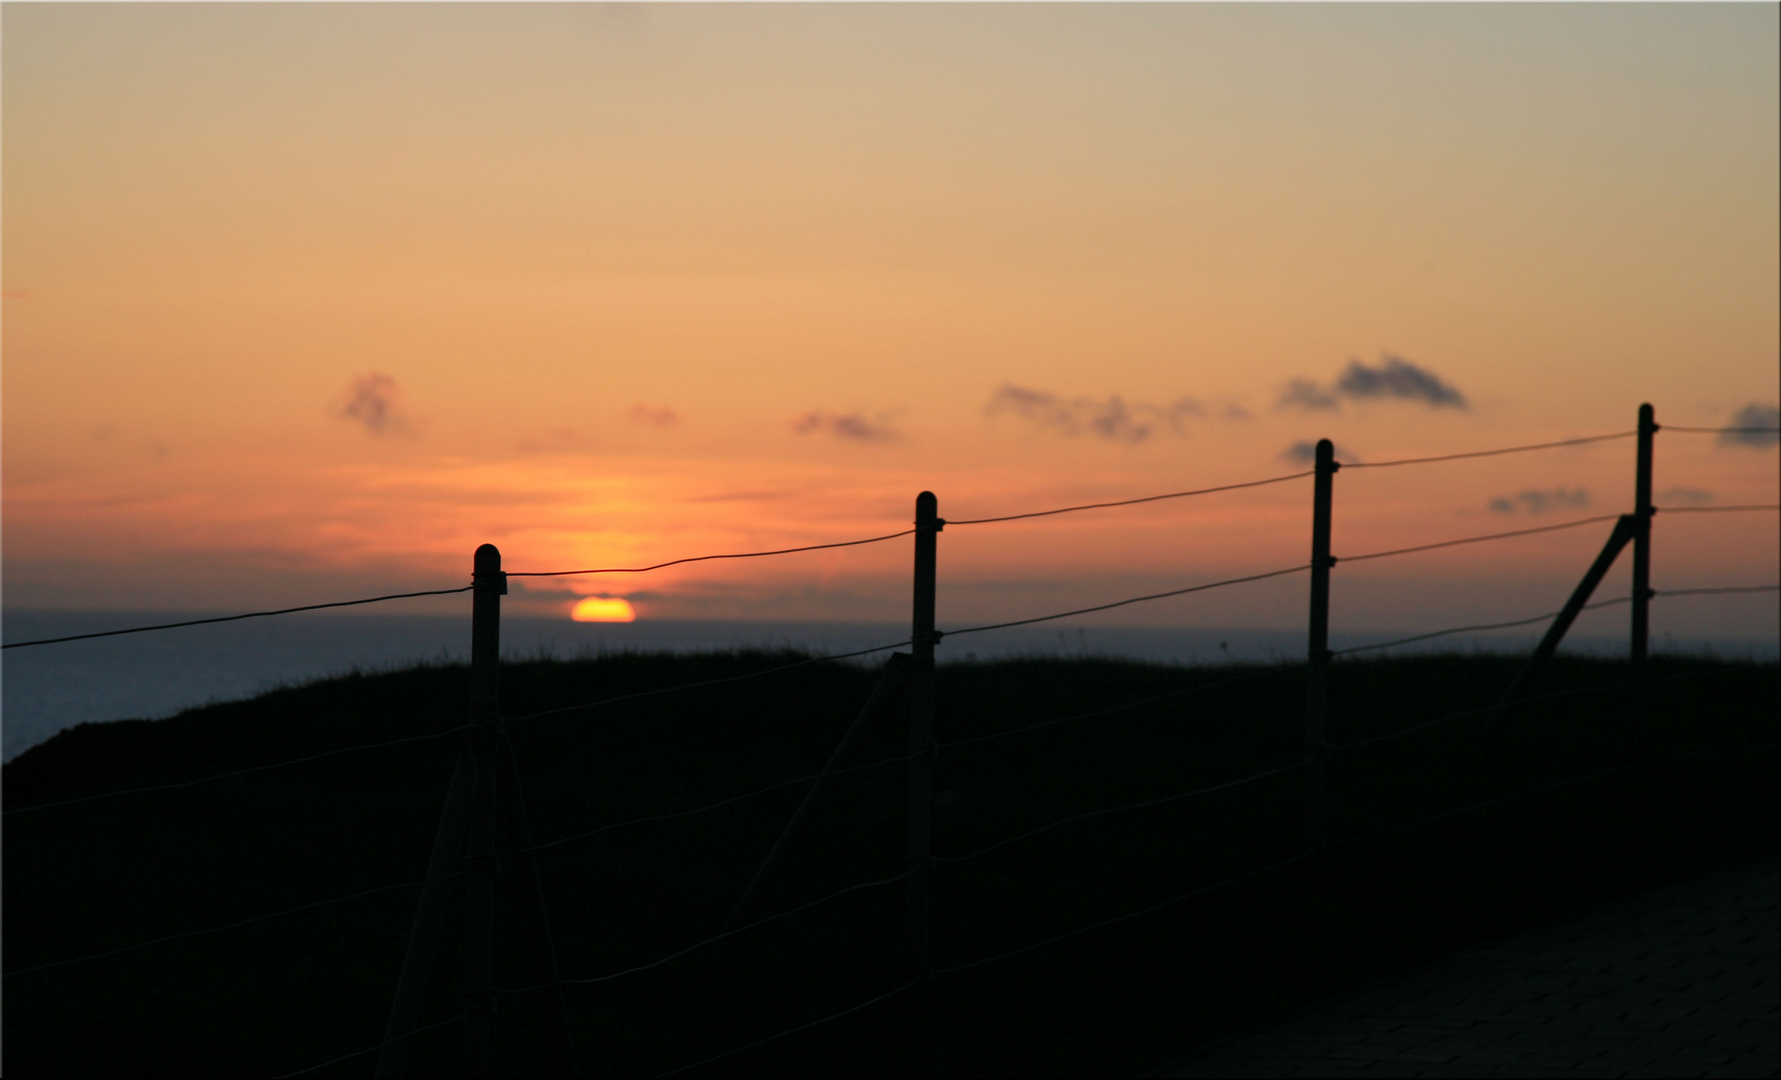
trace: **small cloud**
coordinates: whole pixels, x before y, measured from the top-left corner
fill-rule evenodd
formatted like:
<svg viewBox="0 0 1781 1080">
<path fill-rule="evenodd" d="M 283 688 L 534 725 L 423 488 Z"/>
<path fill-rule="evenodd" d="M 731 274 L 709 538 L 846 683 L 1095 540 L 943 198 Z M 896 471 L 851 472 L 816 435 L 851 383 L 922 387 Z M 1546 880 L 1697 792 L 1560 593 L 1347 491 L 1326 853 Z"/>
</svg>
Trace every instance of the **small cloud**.
<svg viewBox="0 0 1781 1080">
<path fill-rule="evenodd" d="M 1535 515 L 1557 509 L 1586 507 L 1591 503 L 1587 491 L 1581 488 L 1561 488 L 1548 489 L 1526 489 L 1513 496 L 1501 496 L 1490 499 L 1486 505 L 1492 512 L 1500 514 L 1514 514 L 1520 512 Z"/>
<path fill-rule="evenodd" d="M 1712 492 L 1699 488 L 1682 486 L 1669 488 L 1658 494 L 1656 502 L 1663 504 L 1705 505 L 1714 501 L 1715 497 Z"/>
<path fill-rule="evenodd" d="M 1419 402 L 1433 408 L 1467 409 L 1470 404 L 1461 392 L 1432 372 L 1400 357 L 1387 354 L 1376 367 L 1352 360 L 1330 388 L 1306 378 L 1295 378 L 1284 387 L 1275 408 L 1298 408 L 1303 410 L 1338 409 L 1341 397 L 1356 401 L 1383 399 Z"/>
<path fill-rule="evenodd" d="M 1179 435 L 1186 435 L 1188 420 L 1208 417 L 1208 407 L 1198 399 L 1185 395 L 1164 406 L 1140 401 L 1129 405 L 1117 393 L 1101 401 L 1087 396 L 1067 400 L 1054 393 L 1006 383 L 997 389 L 983 409 L 986 415 L 1009 413 L 1069 436 L 1087 433 L 1112 441 L 1134 445 L 1144 442 L 1163 425 Z M 1220 416 L 1225 419 L 1248 419 L 1248 412 L 1235 404 L 1225 406 Z"/>
<path fill-rule="evenodd" d="M 1739 430 L 1722 433 L 1717 440 L 1720 445 L 1740 445 L 1761 448 L 1773 446 L 1781 441 L 1781 407 L 1753 402 L 1746 405 L 1737 412 L 1727 426 Z"/>
<path fill-rule="evenodd" d="M 679 422 L 678 414 L 670 407 L 663 405 L 658 406 L 639 403 L 629 407 L 629 417 L 633 423 L 641 424 L 660 428 L 672 426 Z"/>
<path fill-rule="evenodd" d="M 793 419 L 790 423 L 792 430 L 800 435 L 822 433 L 838 438 L 866 442 L 894 441 L 900 438 L 899 434 L 885 424 L 875 422 L 856 412 L 844 414 L 812 411 Z"/>
<path fill-rule="evenodd" d="M 0 290 L 0 298 L 7 299 L 28 299 L 32 296 L 30 290 L 21 288 L 6 288 Z"/>
<path fill-rule="evenodd" d="M 1316 442 L 1308 440 L 1300 440 L 1287 448 L 1279 457 L 1283 460 L 1307 466 L 1316 464 Z M 1342 447 L 1333 445 L 1333 456 L 1337 462 L 1359 463 L 1360 457 Z"/>
<path fill-rule="evenodd" d="M 387 433 L 406 434 L 412 429 L 405 416 L 399 409 L 400 389 L 393 378 L 380 372 L 355 378 L 347 393 L 345 403 L 339 407 L 337 416 L 359 422 L 372 434 L 379 436 Z"/>
<path fill-rule="evenodd" d="M 1353 359 L 1336 384 L 1337 391 L 1353 399 L 1392 398 L 1422 402 L 1432 407 L 1468 408 L 1464 395 L 1431 372 L 1397 356 L 1385 355 L 1377 368 L 1370 368 Z"/>
</svg>

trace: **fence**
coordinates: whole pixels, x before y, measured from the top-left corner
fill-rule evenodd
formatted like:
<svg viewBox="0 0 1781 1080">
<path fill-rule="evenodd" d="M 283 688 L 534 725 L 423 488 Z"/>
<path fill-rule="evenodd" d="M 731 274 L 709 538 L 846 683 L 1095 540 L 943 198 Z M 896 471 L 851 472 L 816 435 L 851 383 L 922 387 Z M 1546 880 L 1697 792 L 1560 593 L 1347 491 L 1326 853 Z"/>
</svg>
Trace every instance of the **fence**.
<svg viewBox="0 0 1781 1080">
<path fill-rule="evenodd" d="M 913 528 L 864 539 L 767 551 L 706 555 L 641 566 L 534 572 L 505 572 L 495 546 L 477 549 L 471 585 L 6 644 L 7 649 L 435 595 L 472 593 L 469 719 L 439 732 L 348 747 L 175 783 L 131 788 L 8 809 L 9 822 L 75 804 L 180 789 L 394 745 L 463 736 L 466 743 L 448 783 L 426 876 L 86 955 L 6 971 L 8 980 L 400 890 L 419 891 L 410 937 L 382 1041 L 301 1070 L 309 1072 L 376 1054 L 378 1076 L 402 1076 L 416 1035 L 459 1026 L 465 1074 L 488 1075 L 491 1067 L 491 1025 L 500 997 L 543 993 L 547 998 L 558 1071 L 573 1075 L 577 1058 L 563 992 L 570 987 L 607 983 L 661 967 L 766 923 L 790 919 L 860 891 L 901 885 L 905 893 L 904 968 L 882 993 L 675 1070 L 686 1071 L 841 1018 L 913 990 L 918 1004 L 930 996 L 935 981 L 1131 920 L 1299 864 L 1314 872 L 1329 853 L 1395 831 L 1568 787 L 1636 766 L 1638 759 L 1429 816 L 1331 840 L 1326 830 L 1326 772 L 1332 756 L 1479 716 L 1490 730 L 1510 707 L 1580 693 L 1628 689 L 1637 731 L 1649 693 L 1649 605 L 1653 598 L 1778 591 L 1774 584 L 1665 590 L 1651 588 L 1652 520 L 1657 513 L 1776 511 L 1777 505 L 1656 507 L 1652 502 L 1653 411 L 1645 404 L 1633 430 L 1558 442 L 1392 461 L 1338 463 L 1329 440 L 1318 442 L 1312 469 L 1245 483 L 985 518 L 946 521 L 929 491 L 917 496 Z M 936 738 L 936 646 L 948 638 L 1039 623 L 1300 573 L 1310 576 L 1302 755 L 1284 764 L 1178 793 L 1080 812 L 960 854 L 935 854 L 931 840 L 939 751 L 1012 738 L 1262 678 L 1273 669 L 1260 668 L 1116 705 L 948 742 Z M 768 557 L 883 542 L 913 536 L 912 632 L 906 639 L 856 651 L 806 658 L 734 676 L 690 682 L 505 717 L 500 706 L 500 600 L 511 577 L 648 572 L 691 562 Z M 550 716 L 593 711 L 637 699 L 759 679 L 816 664 L 889 652 L 876 686 L 823 770 L 702 805 L 610 824 L 539 844 L 530 833 L 510 728 Z M 936 965 L 931 934 L 933 883 L 937 871 L 1086 820 L 1172 804 L 1302 771 L 1304 841 L 1297 853 L 1226 879 L 988 956 Z M 1304 564 L 1033 617 L 942 631 L 934 624 L 939 538 L 946 527 L 974 527 L 1302 481 L 1312 480 L 1312 557 Z M 537 859 L 562 845 L 643 824 L 712 813 L 767 793 L 808 786 L 806 795 L 717 934 L 642 964 L 601 975 L 565 978 L 558 970 Z M 1630 514 L 1592 516 L 1556 524 L 1339 557 L 1331 549 L 1339 470 L 1422 465 L 1623 439 L 1635 440 L 1635 504 Z M 1329 649 L 1330 591 L 1338 565 L 1610 523 L 1608 541 L 1562 609 L 1520 620 L 1456 627 L 1339 650 Z M 1333 659 L 1462 633 L 1547 623 L 1550 627 L 1520 674 L 1496 705 L 1450 713 L 1382 735 L 1332 745 L 1328 738 L 1329 668 Z M 785 911 L 762 915 L 761 891 L 822 807 L 837 777 L 900 766 L 907 768 L 906 849 L 902 873 L 857 883 Z M 1540 673 L 1581 611 L 1629 604 L 1631 677 L 1628 683 L 1535 694 Z M 422 1023 L 423 1000 L 442 949 L 446 905 L 460 897 L 465 915 L 461 1009 L 449 1017 Z M 521 885 L 527 898 L 516 913 L 528 942 L 529 982 L 516 988 L 495 986 L 496 882 L 501 875 Z M 906 753 L 866 762 L 862 733 L 885 722 L 891 705 L 906 695 L 910 709 Z M 1627 596 L 1592 602 L 1592 596 L 1618 555 L 1632 547 L 1632 592 Z M 1685 433 L 1744 433 L 1771 429 L 1670 428 Z"/>
</svg>

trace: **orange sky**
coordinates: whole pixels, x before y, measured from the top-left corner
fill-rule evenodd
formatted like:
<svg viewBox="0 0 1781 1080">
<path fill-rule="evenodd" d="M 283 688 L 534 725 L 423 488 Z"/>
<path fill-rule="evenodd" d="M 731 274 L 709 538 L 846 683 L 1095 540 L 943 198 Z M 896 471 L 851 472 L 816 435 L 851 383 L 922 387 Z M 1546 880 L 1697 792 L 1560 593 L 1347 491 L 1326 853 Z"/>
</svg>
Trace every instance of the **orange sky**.
<svg viewBox="0 0 1781 1080">
<path fill-rule="evenodd" d="M 924 486 L 955 519 L 1278 475 L 1292 444 L 1325 435 L 1361 461 L 1626 430 L 1641 399 L 1672 424 L 1716 425 L 1777 402 L 1781 131 L 1776 6 L 638 6 L 418 5 L 5 5 L 2 18 L 4 582 L 7 607 L 241 608 L 456 583 L 479 541 L 500 543 L 511 569 L 552 569 L 850 538 L 899 529 Z M 941 618 L 1011 617 L 1304 561 L 1310 491 L 1301 483 L 1159 507 L 945 533 Z M 1578 450 L 1337 477 L 1337 555 L 1625 510 L 1632 490 L 1630 442 Z M 564 615 L 582 593 L 631 597 L 640 617 L 899 619 L 906 607 L 907 546 L 863 549 L 515 589 L 514 605 Z M 1605 535 L 1602 528 L 1341 568 L 1334 611 L 1351 626 L 1431 625 L 1556 608 Z M 1660 587 L 1773 582 L 1778 552 L 1775 514 L 1662 518 L 1655 576 Z M 1775 501 L 1775 449 L 1660 435 L 1658 491 L 1718 504 Z M 1290 580 L 1122 613 L 1127 624 L 1286 626 L 1301 619 L 1304 583 Z M 1773 635 L 1773 597 L 1669 608 L 1667 627 Z M 1398 394 L 1338 381 L 1353 361 L 1386 375 L 1390 356 L 1426 378 Z"/>
</svg>

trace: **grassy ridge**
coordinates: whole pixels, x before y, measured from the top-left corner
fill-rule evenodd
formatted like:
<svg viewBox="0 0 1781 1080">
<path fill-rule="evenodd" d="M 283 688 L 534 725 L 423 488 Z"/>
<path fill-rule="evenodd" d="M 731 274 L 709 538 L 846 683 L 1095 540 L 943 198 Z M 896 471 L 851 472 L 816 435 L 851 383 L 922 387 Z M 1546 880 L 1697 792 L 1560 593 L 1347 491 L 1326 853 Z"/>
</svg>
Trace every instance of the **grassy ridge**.
<svg viewBox="0 0 1781 1080">
<path fill-rule="evenodd" d="M 1660 659 L 1650 715 L 1647 763 L 1540 795 L 1333 847 L 1315 877 L 1298 864 L 1046 947 L 936 979 L 930 1025 L 913 993 L 710 1066 L 712 1072 L 905 1074 L 931 1053 L 942 1072 L 1066 1074 L 1140 1070 L 1225 1032 L 1472 938 L 1553 917 L 1647 881 L 1775 847 L 1775 724 L 1781 681 L 1775 666 Z M 6 819 L 7 971 L 419 878 L 461 736 L 453 734 L 175 790 L 84 803 Z M 6 980 L 5 1062 L 12 1073 L 282 1074 L 378 1042 L 412 919 L 415 890 L 400 888 L 235 929 Z M 1163 798 L 1296 763 L 1302 751 L 1303 672 L 1291 669 L 1182 669 L 1111 661 L 1041 661 L 951 665 L 940 671 L 939 739 L 950 743 L 1246 676 L 1120 712 L 942 750 L 934 832 L 936 855 L 955 857 L 1077 814 Z M 516 724 L 513 734 L 535 839 L 548 842 L 607 824 L 701 805 L 818 770 L 873 685 L 872 672 L 826 663 L 764 678 Z M 1226 790 L 1067 824 L 936 871 L 935 965 L 963 965 L 1151 905 L 1300 853 L 1304 780 L 1297 769 Z M 888 991 L 902 978 L 902 884 L 861 890 L 791 918 L 770 921 L 657 969 L 567 992 L 585 1074 L 655 1075 Z M 447 666 L 333 680 L 156 721 L 84 726 L 64 733 L 4 767 L 7 808 L 186 779 L 346 746 L 444 732 L 464 721 L 468 672 Z M 700 815 L 620 829 L 548 849 L 540 859 L 562 973 L 594 977 L 648 962 L 714 934 L 803 793 L 791 786 Z M 1626 691 L 1624 664 L 1561 659 L 1539 689 L 1589 691 L 1522 706 L 1494 739 L 1480 743 L 1477 715 L 1333 755 L 1329 768 L 1328 835 L 1337 840 L 1629 763 L 1634 740 Z M 1388 734 L 1494 700 L 1516 671 L 1513 660 L 1451 657 L 1343 663 L 1332 669 L 1330 739 L 1338 744 Z M 904 770 L 895 764 L 851 774 L 769 897 L 778 911 L 903 869 Z M 691 657 L 639 656 L 505 665 L 502 702 L 508 714 L 759 670 L 791 657 L 745 653 Z M 540 1066 L 538 994 L 504 998 L 495 1037 L 498 1069 L 519 1076 Z M 452 1073 L 457 1033 L 451 1026 L 419 1037 L 410 1074 Z M 454 911 L 427 1018 L 454 1013 L 459 925 Z M 498 984 L 524 984 L 516 919 L 500 928 Z M 865 760 L 898 757 L 904 733 L 895 724 L 873 732 Z M 370 1073 L 373 1054 L 328 1071 Z"/>
</svg>

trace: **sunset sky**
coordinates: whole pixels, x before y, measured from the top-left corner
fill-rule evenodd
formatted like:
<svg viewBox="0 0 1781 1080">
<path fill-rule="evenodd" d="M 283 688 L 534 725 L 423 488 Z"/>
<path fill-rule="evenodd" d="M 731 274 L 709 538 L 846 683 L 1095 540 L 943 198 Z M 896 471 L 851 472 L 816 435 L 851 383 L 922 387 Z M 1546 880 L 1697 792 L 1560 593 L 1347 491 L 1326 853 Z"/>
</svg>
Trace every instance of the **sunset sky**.
<svg viewBox="0 0 1781 1080">
<path fill-rule="evenodd" d="M 231 610 L 462 584 L 477 543 L 498 543 L 511 571 L 606 566 L 869 536 L 905 528 L 918 490 L 936 491 L 942 516 L 960 520 L 1295 473 L 1294 445 L 1330 436 L 1344 461 L 1379 461 L 1628 430 L 1643 400 L 1669 425 L 1773 424 L 1781 367 L 1781 34 L 1776 5 L 36 5 L 6 4 L 2 12 L 4 597 L 6 607 Z M 1309 480 L 1227 494 L 1046 520 L 949 528 L 940 539 L 940 623 L 1029 615 L 1305 562 L 1310 550 Z M 1335 484 L 1337 556 L 1630 510 L 1634 446 L 1624 441 L 1455 464 L 1341 472 Z M 904 619 L 910 546 L 902 540 L 853 550 L 515 585 L 509 609 L 564 617 L 585 596 L 629 599 L 640 618 Z M 1413 629 L 1556 609 L 1607 536 L 1607 525 L 1337 568 L 1332 618 L 1345 628 Z M 1660 588 L 1774 583 L 1781 549 L 1772 513 L 1659 514 L 1653 583 Z M 1658 435 L 1660 506 L 1776 502 L 1775 440 Z M 1127 609 L 1104 623 L 1287 628 L 1303 620 L 1303 576 Z M 1771 595 L 1660 604 L 1658 632 L 1773 637 Z M 458 611 L 452 598 L 399 610 Z"/>
</svg>

